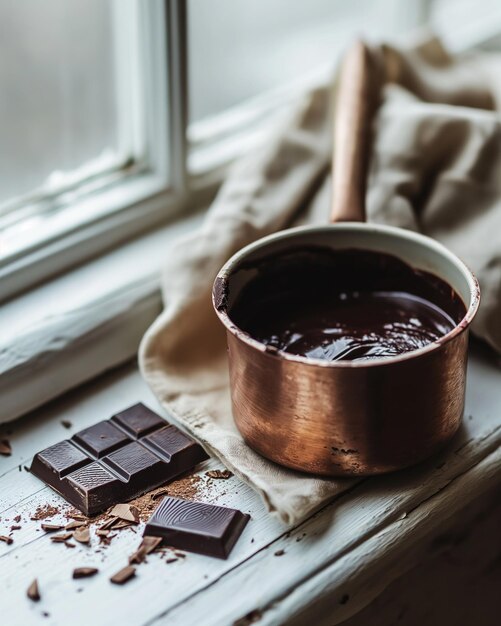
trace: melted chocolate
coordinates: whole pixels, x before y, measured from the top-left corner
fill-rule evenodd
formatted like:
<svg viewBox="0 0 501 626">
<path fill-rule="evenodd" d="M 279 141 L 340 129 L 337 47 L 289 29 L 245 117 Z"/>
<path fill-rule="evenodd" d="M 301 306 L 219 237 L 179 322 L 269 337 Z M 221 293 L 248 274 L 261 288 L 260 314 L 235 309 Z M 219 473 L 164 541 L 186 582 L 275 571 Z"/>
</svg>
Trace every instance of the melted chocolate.
<svg viewBox="0 0 501 626">
<path fill-rule="evenodd" d="M 465 315 L 466 309 L 461 299 L 447 283 L 432 274 L 414 269 L 396 257 L 383 253 L 355 249 L 335 251 L 320 247 L 302 247 L 253 262 L 243 263 L 235 273 L 252 271 L 255 275 L 245 286 L 228 310 L 229 316 L 237 326 L 272 349 L 303 356 L 331 361 L 340 360 L 361 360 L 390 357 L 421 348 L 445 335 L 457 325 Z"/>
</svg>

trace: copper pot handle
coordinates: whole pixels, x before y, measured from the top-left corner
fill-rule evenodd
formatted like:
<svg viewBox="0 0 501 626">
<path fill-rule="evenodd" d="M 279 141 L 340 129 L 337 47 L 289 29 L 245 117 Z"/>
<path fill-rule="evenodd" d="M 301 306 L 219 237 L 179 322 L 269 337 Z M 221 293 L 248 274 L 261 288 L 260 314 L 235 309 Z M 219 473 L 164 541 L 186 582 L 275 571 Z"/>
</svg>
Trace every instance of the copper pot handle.
<svg viewBox="0 0 501 626">
<path fill-rule="evenodd" d="M 375 51 L 370 49 L 363 41 L 357 41 L 349 50 L 343 62 L 338 89 L 334 127 L 332 178 L 333 182 L 330 222 L 354 221 L 365 222 L 365 200 L 370 152 L 372 120 L 379 104 L 383 78 L 383 66 Z"/>
</svg>

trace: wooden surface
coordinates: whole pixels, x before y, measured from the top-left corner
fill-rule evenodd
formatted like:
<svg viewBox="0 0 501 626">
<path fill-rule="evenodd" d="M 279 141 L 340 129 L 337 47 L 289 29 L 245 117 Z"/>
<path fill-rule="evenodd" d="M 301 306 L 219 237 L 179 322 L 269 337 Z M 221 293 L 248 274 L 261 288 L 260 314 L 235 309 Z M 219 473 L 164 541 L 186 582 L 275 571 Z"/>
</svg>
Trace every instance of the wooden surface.
<svg viewBox="0 0 501 626">
<path fill-rule="evenodd" d="M 29 462 L 34 452 L 139 400 L 158 410 L 158 405 L 132 366 L 93 382 L 12 425 L 12 457 L 0 457 L 0 534 L 7 534 L 14 516 L 21 514 L 21 530 L 14 531 L 12 545 L 0 544 L 0 624 L 109 625 L 183 624 L 231 624 L 247 615 L 242 623 L 277 624 L 338 624 L 361 611 L 390 584 L 422 561 L 423 552 L 433 539 L 455 526 L 465 510 L 474 510 L 478 501 L 501 484 L 501 380 L 499 366 L 478 349 L 471 357 L 464 426 L 447 451 L 418 468 L 389 476 L 360 481 L 355 487 L 295 528 L 287 528 L 268 514 L 257 496 L 235 477 L 227 481 L 213 481 L 213 486 L 202 491 L 198 499 L 236 507 L 253 516 L 227 562 L 192 554 L 169 565 L 157 555 L 149 555 L 147 563 L 138 566 L 136 578 L 123 587 L 113 586 L 108 578 L 125 564 L 141 538 L 129 529 L 123 530 L 101 554 L 95 552 L 96 538 L 92 547 L 78 546 L 72 550 L 53 544 L 31 517 L 38 505 L 63 501 L 21 467 Z M 89 580 L 71 580 L 72 568 L 94 564 L 101 572 Z M 26 589 L 34 577 L 38 578 L 42 600 L 36 604 L 26 598 Z M 202 477 L 207 467 L 221 467 L 213 460 L 200 467 Z M 70 431 L 62 426 L 61 419 L 72 421 Z"/>
</svg>

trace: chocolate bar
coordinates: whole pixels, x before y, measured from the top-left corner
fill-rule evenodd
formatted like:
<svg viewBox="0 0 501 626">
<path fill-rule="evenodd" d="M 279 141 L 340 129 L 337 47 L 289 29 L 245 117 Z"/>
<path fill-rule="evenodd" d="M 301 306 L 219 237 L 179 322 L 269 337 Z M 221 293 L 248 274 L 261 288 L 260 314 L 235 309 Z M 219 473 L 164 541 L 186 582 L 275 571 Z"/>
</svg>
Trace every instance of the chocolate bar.
<svg viewBox="0 0 501 626">
<path fill-rule="evenodd" d="M 208 457 L 202 448 L 174 426 L 169 424 L 158 415 L 142 404 L 137 404 L 115 415 L 109 420 L 102 421 L 77 433 L 69 440 L 65 440 L 47 448 L 35 455 L 30 469 L 31 473 L 41 479 L 87 516 L 94 515 L 119 502 L 129 500 L 169 481 L 190 469 Z"/>
<path fill-rule="evenodd" d="M 226 559 L 240 536 L 251 516 L 234 509 L 203 503 L 184 500 L 172 497 L 165 497 L 146 525 L 143 535 L 148 536 L 162 537 L 165 543 L 172 547 L 209 556 Z"/>
</svg>

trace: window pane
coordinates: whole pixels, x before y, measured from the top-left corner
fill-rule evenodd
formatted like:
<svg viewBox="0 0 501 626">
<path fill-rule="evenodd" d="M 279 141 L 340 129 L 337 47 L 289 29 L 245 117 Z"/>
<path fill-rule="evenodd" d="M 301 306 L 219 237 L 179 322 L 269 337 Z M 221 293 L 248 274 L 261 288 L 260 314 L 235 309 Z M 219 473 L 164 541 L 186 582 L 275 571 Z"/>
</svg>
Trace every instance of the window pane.
<svg viewBox="0 0 501 626">
<path fill-rule="evenodd" d="M 425 4 L 416 0 L 309 0 L 189 0 L 189 57 L 191 122 L 219 112 L 258 94 L 301 77 L 319 66 L 333 63 L 337 53 L 357 34 L 362 33 L 374 36 L 390 35 L 412 26 L 421 15 L 419 8 Z"/>
<path fill-rule="evenodd" d="M 5 201 L 28 193 L 46 184 L 47 180 L 57 172 L 70 172 L 95 159 L 110 161 L 117 148 L 117 121 L 114 76 L 114 50 L 112 26 L 111 0 L 0 0 L 0 206 Z"/>
</svg>

